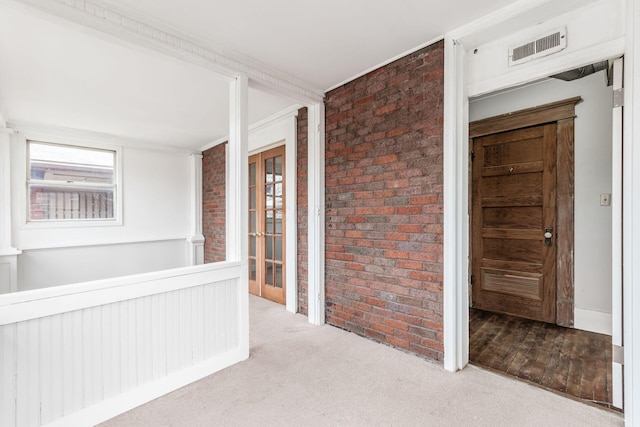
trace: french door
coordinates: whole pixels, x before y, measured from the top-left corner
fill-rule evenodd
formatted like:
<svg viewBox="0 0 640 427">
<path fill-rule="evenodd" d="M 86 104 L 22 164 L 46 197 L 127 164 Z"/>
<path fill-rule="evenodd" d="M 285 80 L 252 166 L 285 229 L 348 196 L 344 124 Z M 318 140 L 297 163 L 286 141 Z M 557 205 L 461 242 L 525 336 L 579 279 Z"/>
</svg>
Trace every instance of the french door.
<svg viewBox="0 0 640 427">
<path fill-rule="evenodd" d="M 249 292 L 284 305 L 286 297 L 285 268 L 285 223 L 286 219 L 285 180 L 285 147 L 281 146 L 249 157 L 249 161 L 249 261 Z"/>
</svg>

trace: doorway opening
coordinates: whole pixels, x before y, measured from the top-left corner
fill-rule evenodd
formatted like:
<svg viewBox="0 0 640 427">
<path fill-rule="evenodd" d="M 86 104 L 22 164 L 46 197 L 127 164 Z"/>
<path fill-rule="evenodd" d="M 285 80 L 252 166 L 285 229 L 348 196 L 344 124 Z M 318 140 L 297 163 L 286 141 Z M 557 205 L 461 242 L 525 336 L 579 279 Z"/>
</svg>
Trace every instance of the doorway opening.
<svg viewBox="0 0 640 427">
<path fill-rule="evenodd" d="M 577 71 L 471 100 L 469 104 L 470 130 L 470 192 L 471 270 L 469 329 L 470 362 L 500 372 L 517 377 L 576 398 L 614 408 L 613 387 L 621 385 L 621 379 L 613 381 L 612 342 L 614 312 L 612 308 L 612 195 L 616 170 L 613 164 L 611 67 L 607 66 L 581 73 Z M 576 112 L 550 114 L 562 101 Z M 536 113 L 539 121 L 529 119 Z M 532 108 L 546 104 L 548 108 Z"/>
<path fill-rule="evenodd" d="M 281 146 L 254 155 L 249 157 L 249 246 L 249 292 L 284 305 L 286 299 L 286 262 L 285 258 L 286 248 L 286 206 L 285 147 Z"/>
</svg>

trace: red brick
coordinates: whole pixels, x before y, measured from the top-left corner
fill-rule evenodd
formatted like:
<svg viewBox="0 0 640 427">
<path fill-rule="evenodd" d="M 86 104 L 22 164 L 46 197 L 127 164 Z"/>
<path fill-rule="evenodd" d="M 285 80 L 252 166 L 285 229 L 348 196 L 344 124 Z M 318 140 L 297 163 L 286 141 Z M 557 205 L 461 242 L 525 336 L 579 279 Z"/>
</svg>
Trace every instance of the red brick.
<svg viewBox="0 0 640 427">
<path fill-rule="evenodd" d="M 422 212 L 422 208 L 419 206 L 403 206 L 397 208 L 397 213 L 403 215 L 407 215 L 418 214 Z"/>
<path fill-rule="evenodd" d="M 226 208 L 225 204 L 226 194 L 225 172 L 226 166 L 225 161 L 226 142 L 203 152 L 202 166 L 203 178 L 203 187 L 202 191 L 203 205 L 203 234 L 205 238 L 204 251 L 204 257 L 205 263 L 224 261 L 226 257 L 226 246 L 225 239 L 226 229 L 225 212 Z"/>
<path fill-rule="evenodd" d="M 397 267 L 400 268 L 415 270 L 421 270 L 423 267 L 423 263 L 415 261 L 410 261 L 398 260 L 397 263 Z"/>
<path fill-rule="evenodd" d="M 391 154 L 389 155 L 381 156 L 376 158 L 375 160 L 375 164 L 382 164 L 396 162 L 398 158 L 397 154 Z"/>
<path fill-rule="evenodd" d="M 387 132 L 387 137 L 391 138 L 405 134 L 408 132 L 409 132 L 410 128 L 408 127 L 400 127 Z"/>
<path fill-rule="evenodd" d="M 426 196 L 418 196 L 410 198 L 409 202 L 414 205 L 434 204 L 438 202 L 438 195 L 430 195 Z"/>
<path fill-rule="evenodd" d="M 326 94 L 325 165 L 327 205 L 325 283 L 327 299 L 339 303 L 325 311 L 327 322 L 365 336 L 412 352 L 420 356 L 443 362 L 442 325 L 443 217 L 442 213 L 443 169 L 443 42 L 422 49 L 344 85 Z M 338 258 L 346 255 L 354 255 L 352 260 Z M 331 250 L 343 246 L 345 251 Z"/>
<path fill-rule="evenodd" d="M 392 336 L 386 336 L 386 340 L 388 343 L 401 348 L 408 349 L 409 347 L 409 341 L 404 339 L 400 339 Z"/>
</svg>

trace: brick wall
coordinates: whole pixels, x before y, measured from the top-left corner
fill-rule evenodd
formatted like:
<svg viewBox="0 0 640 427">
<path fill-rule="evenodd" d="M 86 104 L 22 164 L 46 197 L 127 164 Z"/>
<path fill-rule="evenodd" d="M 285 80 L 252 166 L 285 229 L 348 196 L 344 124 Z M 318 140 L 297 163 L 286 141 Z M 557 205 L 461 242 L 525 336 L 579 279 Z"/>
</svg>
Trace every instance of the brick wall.
<svg viewBox="0 0 640 427">
<path fill-rule="evenodd" d="M 224 261 L 226 256 L 225 239 L 225 212 L 226 208 L 225 185 L 226 156 L 225 158 L 226 144 L 221 144 L 203 152 L 203 231 L 205 239 L 204 253 L 205 263 Z"/>
<path fill-rule="evenodd" d="M 443 192 L 443 142 L 444 44 L 438 42 L 344 85 L 328 93 L 326 99 L 326 296 L 327 300 L 326 317 L 328 323 L 437 361 L 443 361 Z"/>
<path fill-rule="evenodd" d="M 298 312 L 308 316 L 308 298 L 307 294 L 308 284 L 308 242 L 307 238 L 308 234 L 308 186 L 307 182 L 308 158 L 308 113 L 307 108 L 303 108 L 298 111 L 297 126 L 297 220 L 298 235 L 297 242 L 297 257 L 298 269 L 297 273 L 298 285 Z"/>
</svg>

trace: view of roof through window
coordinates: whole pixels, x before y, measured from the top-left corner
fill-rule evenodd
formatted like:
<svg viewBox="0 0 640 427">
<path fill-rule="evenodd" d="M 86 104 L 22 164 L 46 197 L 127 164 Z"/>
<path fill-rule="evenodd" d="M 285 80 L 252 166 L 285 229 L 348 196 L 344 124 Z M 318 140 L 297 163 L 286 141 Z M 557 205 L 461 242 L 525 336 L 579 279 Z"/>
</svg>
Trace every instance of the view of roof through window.
<svg viewBox="0 0 640 427">
<path fill-rule="evenodd" d="M 71 146 L 55 145 L 42 143 L 30 142 L 30 161 L 41 161 L 49 163 L 63 163 L 81 165 L 110 167 L 114 167 L 114 153 L 111 151 L 73 147 Z"/>
</svg>

